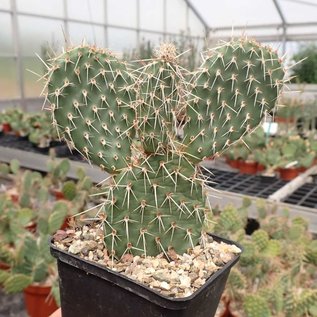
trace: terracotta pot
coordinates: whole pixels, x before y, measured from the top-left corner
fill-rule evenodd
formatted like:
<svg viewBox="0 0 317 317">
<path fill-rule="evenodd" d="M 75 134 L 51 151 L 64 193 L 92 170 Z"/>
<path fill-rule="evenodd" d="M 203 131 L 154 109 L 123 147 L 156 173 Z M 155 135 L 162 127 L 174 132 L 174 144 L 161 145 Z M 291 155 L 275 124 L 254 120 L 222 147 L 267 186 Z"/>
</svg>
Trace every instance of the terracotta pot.
<svg viewBox="0 0 317 317">
<path fill-rule="evenodd" d="M 9 270 L 10 268 L 10 267 L 7 263 L 0 261 L 0 270 L 5 271 Z"/>
<path fill-rule="evenodd" d="M 65 199 L 63 192 L 58 190 L 54 190 L 53 192 L 54 192 L 55 199 L 57 200 L 61 200 Z"/>
<path fill-rule="evenodd" d="M 7 264 L 7 263 L 0 261 L 0 271 L 8 271 L 10 269 L 10 265 Z M 1 284 L 3 283 L 0 283 L 0 287 L 1 289 L 3 285 Z"/>
<path fill-rule="evenodd" d="M 51 315 L 55 311 L 59 308 L 50 293 L 51 291 L 51 287 L 47 286 L 29 285 L 24 291 L 24 296 L 25 304 L 27 312 L 30 317 L 47 317 Z"/>
<path fill-rule="evenodd" d="M 259 163 L 257 165 L 257 171 L 260 172 L 264 171 L 266 168 L 265 166 Z"/>
<path fill-rule="evenodd" d="M 3 123 L 2 126 L 2 130 L 4 133 L 8 133 L 12 131 L 11 125 L 8 123 Z"/>
<path fill-rule="evenodd" d="M 17 194 L 12 193 L 11 195 L 10 193 L 10 198 L 12 202 L 17 203 L 18 203 L 19 199 L 19 195 Z"/>
<path fill-rule="evenodd" d="M 306 167 L 300 166 L 302 167 L 298 167 L 297 169 L 299 173 L 303 173 L 308 169 Z"/>
<path fill-rule="evenodd" d="M 61 308 L 60 308 L 51 315 L 48 317 L 62 317 L 61 310 Z"/>
<path fill-rule="evenodd" d="M 299 175 L 299 172 L 297 168 L 280 168 L 279 171 L 279 175 L 282 180 L 286 180 L 287 181 L 291 180 L 295 178 Z"/>
<path fill-rule="evenodd" d="M 34 233 L 35 233 L 37 228 L 37 224 L 36 222 L 32 222 L 26 226 L 25 225 L 25 230 L 26 228 L 29 232 Z"/>
<path fill-rule="evenodd" d="M 232 311 L 231 305 L 232 306 L 231 304 L 230 306 L 230 301 L 228 300 L 224 300 L 223 302 L 224 308 L 220 315 L 220 317 L 239 317 L 239 315 L 233 312 Z"/>
<path fill-rule="evenodd" d="M 245 161 L 241 161 L 239 165 L 239 172 L 243 174 L 256 174 L 257 172 L 257 162 L 249 161 L 251 162 Z"/>
<path fill-rule="evenodd" d="M 69 224 L 73 219 L 73 217 L 71 216 L 67 216 L 64 221 L 64 222 L 61 227 L 60 229 L 63 230 L 67 230 L 65 229 L 69 228 Z"/>
<path fill-rule="evenodd" d="M 240 164 L 240 160 L 236 160 L 230 159 L 226 158 L 228 159 L 226 161 L 229 166 L 233 168 L 238 169 Z"/>
<path fill-rule="evenodd" d="M 274 121 L 278 123 L 286 123 L 291 124 L 295 123 L 295 118 L 291 117 L 292 118 L 275 117 Z"/>
</svg>

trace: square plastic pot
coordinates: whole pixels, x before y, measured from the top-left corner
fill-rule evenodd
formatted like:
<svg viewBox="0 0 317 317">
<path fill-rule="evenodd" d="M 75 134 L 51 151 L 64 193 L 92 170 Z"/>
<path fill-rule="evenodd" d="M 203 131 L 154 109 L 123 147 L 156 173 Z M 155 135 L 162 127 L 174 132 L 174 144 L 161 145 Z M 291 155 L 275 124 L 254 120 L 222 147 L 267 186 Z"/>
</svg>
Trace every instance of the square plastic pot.
<svg viewBox="0 0 317 317">
<path fill-rule="evenodd" d="M 60 280 L 60 289 L 62 313 L 62 317 L 105 317 L 109 316 L 114 317 L 178 317 L 211 317 L 215 314 L 231 268 L 239 259 L 239 255 L 237 255 L 209 278 L 205 284 L 190 296 L 183 298 L 172 298 L 164 296 L 148 287 L 129 278 L 119 273 L 113 271 L 103 266 L 84 260 L 77 256 L 58 249 L 51 242 L 51 252 L 53 256 L 57 258 L 59 276 Z M 231 241 L 212 235 L 215 241 L 236 244 Z"/>
</svg>

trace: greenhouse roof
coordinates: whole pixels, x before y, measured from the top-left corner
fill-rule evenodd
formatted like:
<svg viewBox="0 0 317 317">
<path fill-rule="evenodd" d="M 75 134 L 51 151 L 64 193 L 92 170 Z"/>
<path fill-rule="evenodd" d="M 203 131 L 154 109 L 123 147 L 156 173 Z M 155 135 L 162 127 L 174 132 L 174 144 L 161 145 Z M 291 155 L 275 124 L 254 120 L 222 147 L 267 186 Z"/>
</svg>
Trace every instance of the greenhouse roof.
<svg viewBox="0 0 317 317">
<path fill-rule="evenodd" d="M 228 36 L 240 34 L 244 31 L 255 36 L 263 41 L 280 41 L 317 40 L 317 0 L 238 0 L 234 1 L 230 0 L 223 0 L 220 2 L 217 0 L 185 0 L 200 20 L 214 37 L 222 36 Z"/>
</svg>

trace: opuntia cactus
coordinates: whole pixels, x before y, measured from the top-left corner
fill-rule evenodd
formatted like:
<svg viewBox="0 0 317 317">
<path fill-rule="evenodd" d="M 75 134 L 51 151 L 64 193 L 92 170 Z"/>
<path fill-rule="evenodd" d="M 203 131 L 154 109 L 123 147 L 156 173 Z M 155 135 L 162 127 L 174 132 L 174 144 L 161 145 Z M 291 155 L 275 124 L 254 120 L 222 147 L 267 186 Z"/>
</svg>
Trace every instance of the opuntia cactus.
<svg viewBox="0 0 317 317">
<path fill-rule="evenodd" d="M 106 244 L 112 257 L 120 257 L 126 253 L 152 255 L 174 248 L 177 253 L 182 253 L 195 246 L 206 234 L 202 231 L 206 213 L 210 210 L 206 205 L 205 183 L 198 164 L 206 157 L 217 154 L 257 126 L 265 115 L 273 109 L 283 83 L 284 70 L 277 53 L 270 48 L 244 38 L 220 46 L 208 52 L 201 67 L 196 72 L 188 83 L 185 79 L 190 74 L 177 63 L 177 54 L 174 45 L 163 44 L 154 57 L 138 70 L 131 69 L 127 63 L 120 61 L 110 51 L 84 45 L 66 50 L 63 54 L 51 60 L 46 78 L 47 96 L 52 114 L 53 125 L 72 148 L 80 152 L 87 159 L 112 175 L 106 189 L 108 198 L 104 205 L 103 224 Z M 179 130 L 183 130 L 183 138 L 179 137 Z"/>
</svg>

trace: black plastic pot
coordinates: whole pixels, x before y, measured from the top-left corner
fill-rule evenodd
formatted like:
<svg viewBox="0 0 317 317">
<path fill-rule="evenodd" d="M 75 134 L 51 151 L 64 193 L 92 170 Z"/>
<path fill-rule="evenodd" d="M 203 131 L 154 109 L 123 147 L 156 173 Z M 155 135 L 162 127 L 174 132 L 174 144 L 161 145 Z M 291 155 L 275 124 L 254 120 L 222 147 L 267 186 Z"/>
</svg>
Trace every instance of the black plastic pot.
<svg viewBox="0 0 317 317">
<path fill-rule="evenodd" d="M 63 317 L 147 317 L 211 317 L 215 314 L 231 268 L 239 259 L 239 254 L 225 265 L 222 269 L 218 271 L 209 278 L 205 284 L 189 297 L 173 299 L 162 295 L 146 286 L 134 281 L 129 278 L 102 266 L 82 259 L 76 256 L 60 250 L 51 244 L 51 254 L 58 259 L 58 269 L 60 280 L 60 289 L 62 313 Z M 211 235 L 217 241 L 223 241 L 230 244 L 234 242 Z"/>
</svg>

